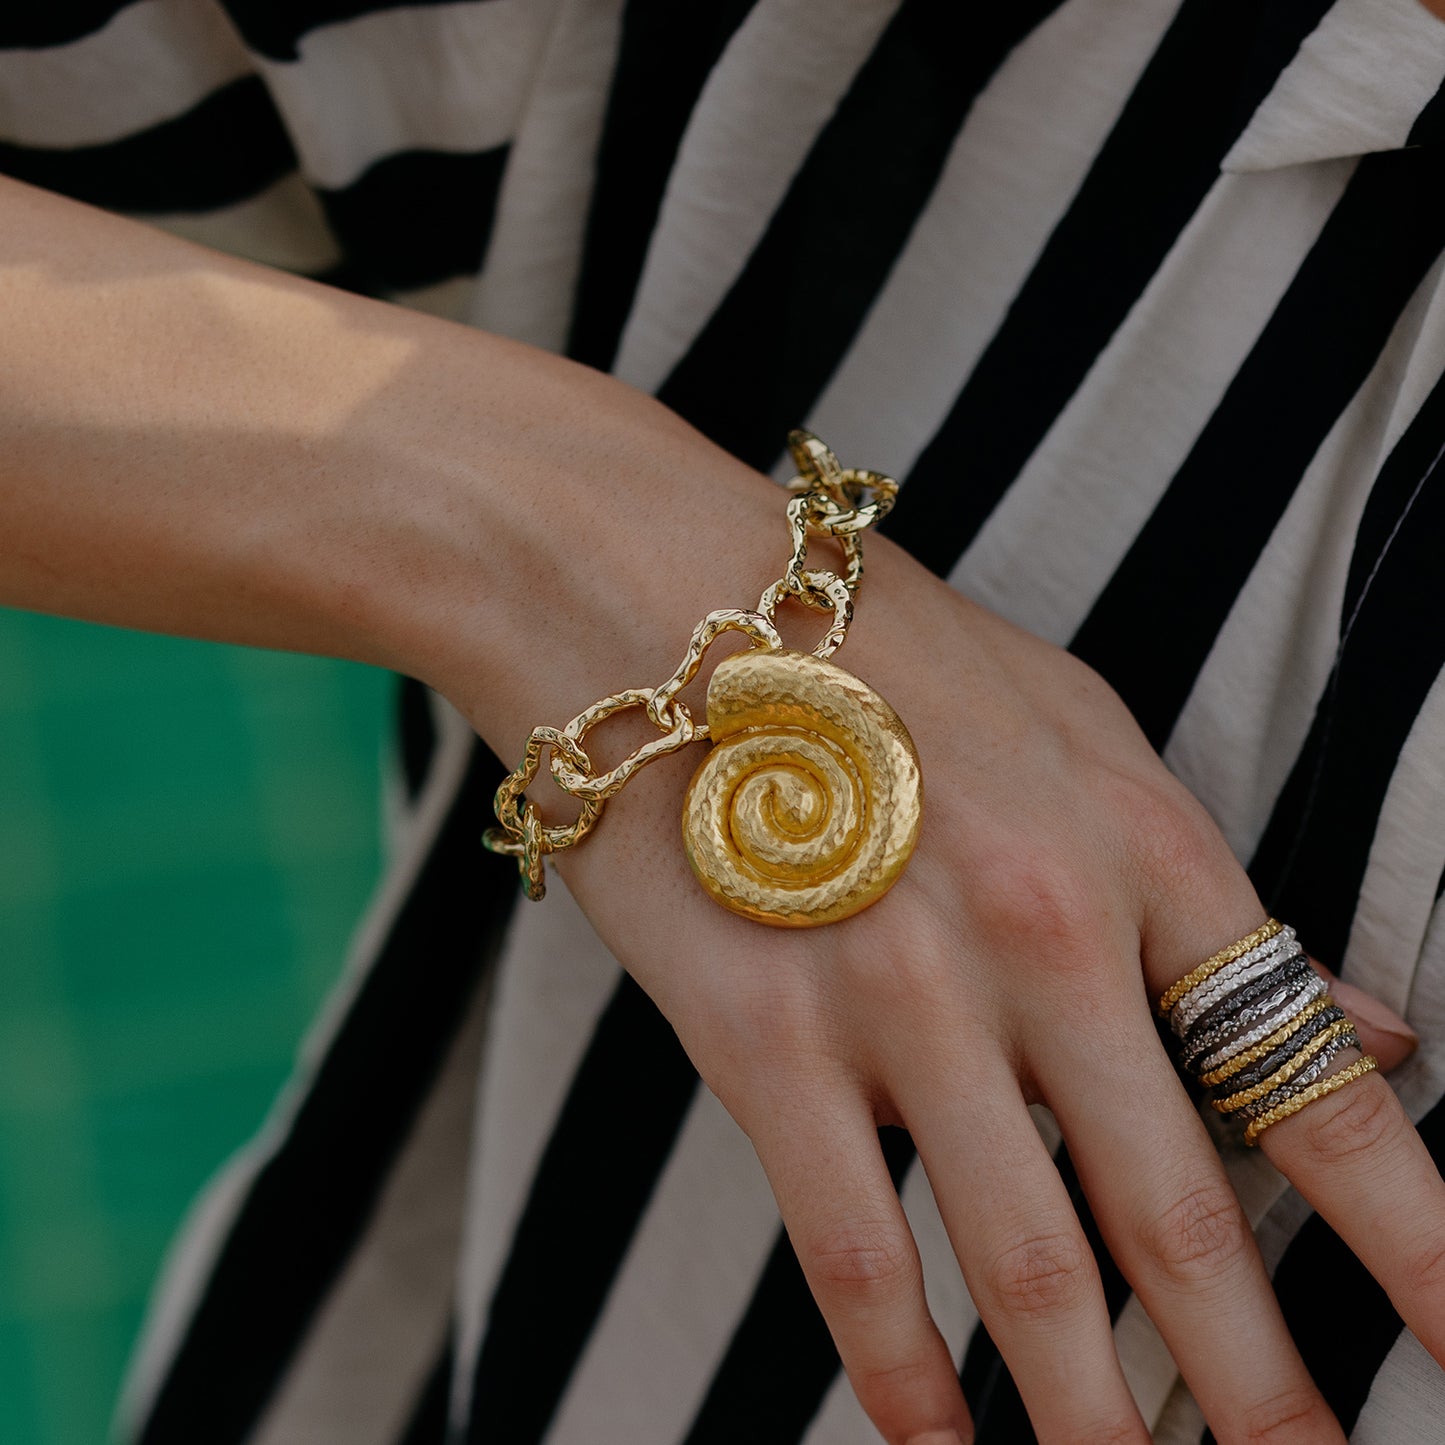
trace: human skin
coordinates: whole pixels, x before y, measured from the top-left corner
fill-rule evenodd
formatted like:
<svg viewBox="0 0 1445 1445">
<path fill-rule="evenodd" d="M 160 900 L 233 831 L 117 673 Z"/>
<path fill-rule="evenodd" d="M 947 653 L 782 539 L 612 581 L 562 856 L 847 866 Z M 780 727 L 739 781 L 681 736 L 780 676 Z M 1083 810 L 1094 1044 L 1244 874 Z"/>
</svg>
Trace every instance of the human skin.
<svg viewBox="0 0 1445 1445">
<path fill-rule="evenodd" d="M 1045 1443 L 1149 1439 L 1122 1377 L 1091 1252 L 1025 1107 L 1043 1101 L 1054 1111 L 1108 1244 L 1163 1334 L 1221 1443 L 1343 1440 L 1290 1341 L 1245 1220 L 1198 1115 L 1157 1041 L 1149 1000 L 1206 954 L 1257 926 L 1265 910 L 1204 810 L 1167 771 L 1106 683 L 1078 661 L 967 601 L 882 538 L 870 536 L 857 620 L 837 660 L 886 696 L 911 728 L 927 783 L 924 827 L 912 865 L 888 896 L 857 917 L 819 930 L 768 930 L 719 909 L 691 879 L 677 833 L 688 763 L 666 759 L 637 777 L 586 844 L 556 862 L 603 938 L 671 1021 L 703 1077 L 752 1139 L 859 1398 L 889 1442 L 945 1441 L 971 1433 L 953 1362 L 926 1309 L 917 1252 L 881 1159 L 876 1126 L 906 1124 L 917 1144 L 968 1285 Z M 129 626 L 355 658 L 418 676 L 453 701 L 502 757 L 515 757 L 533 724 L 563 722 L 600 695 L 667 676 L 696 621 L 712 607 L 750 605 L 787 556 L 780 493 L 655 402 L 609 378 L 510 342 L 239 263 L 8 181 L 0 185 L 0 602 Z M 1364 1260 L 1434 1358 L 1445 1364 L 1445 1186 L 1385 1081 L 1373 1074 L 1267 1131 L 1264 1150 Z M 1412 1041 L 1381 1005 L 1341 985 L 1368 1049 L 1397 1062 Z M 627 729 L 598 734 L 597 754 L 621 756 Z M 804 646 L 815 618 L 788 624 Z"/>
</svg>

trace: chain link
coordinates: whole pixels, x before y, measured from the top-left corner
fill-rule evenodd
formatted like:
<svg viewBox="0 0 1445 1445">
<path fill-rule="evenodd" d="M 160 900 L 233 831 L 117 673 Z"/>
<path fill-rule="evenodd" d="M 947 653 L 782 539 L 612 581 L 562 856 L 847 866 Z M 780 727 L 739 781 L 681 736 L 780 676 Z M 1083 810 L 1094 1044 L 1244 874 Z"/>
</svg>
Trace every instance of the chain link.
<svg viewBox="0 0 1445 1445">
<path fill-rule="evenodd" d="M 899 488 L 894 480 L 876 472 L 842 468 L 833 452 L 809 432 L 793 431 L 788 444 L 798 472 L 787 486 L 792 494 L 786 512 L 792 551 L 783 575 L 765 589 L 755 610 L 731 608 L 711 611 L 694 630 L 681 663 L 664 682 L 653 688 L 625 689 L 596 701 L 561 728 L 534 727 L 525 747 L 522 763 L 501 785 L 493 800 L 498 826 L 485 831 L 482 842 L 491 851 L 517 858 L 527 898 L 538 900 L 545 894 L 544 856 L 579 844 L 596 824 L 605 805 L 641 767 L 708 736 L 707 724 L 696 722 L 678 695 L 697 677 L 712 642 L 729 631 L 745 634 L 752 648 L 775 652 L 784 646 L 776 626 L 776 608 L 788 598 L 833 616 L 830 627 L 812 651 L 818 658 L 830 658 L 846 637 L 863 571 L 861 534 L 882 519 L 893 506 Z M 589 732 L 610 717 L 635 708 L 641 708 L 659 733 L 610 769 L 598 771 L 583 744 Z M 553 782 L 580 803 L 580 815 L 570 824 L 544 825 L 538 806 L 525 795 L 539 773 L 545 754 Z M 832 538 L 844 554 L 841 572 L 807 566 L 810 537 Z"/>
</svg>

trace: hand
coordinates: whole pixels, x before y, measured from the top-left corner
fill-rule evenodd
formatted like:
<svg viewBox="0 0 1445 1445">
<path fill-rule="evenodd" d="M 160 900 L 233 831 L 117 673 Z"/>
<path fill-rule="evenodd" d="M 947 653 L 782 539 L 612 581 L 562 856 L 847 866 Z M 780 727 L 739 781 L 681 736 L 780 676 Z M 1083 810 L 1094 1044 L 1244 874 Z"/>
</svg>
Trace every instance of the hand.
<svg viewBox="0 0 1445 1445">
<path fill-rule="evenodd" d="M 1291 1343 L 1242 1212 L 1196 1111 L 1157 1041 L 1151 1000 L 1206 955 L 1257 925 L 1265 911 L 1202 807 L 1164 769 L 1115 695 L 1084 665 L 974 607 L 877 539 L 868 540 L 868 581 L 842 662 L 888 698 L 911 727 L 928 789 L 923 836 L 907 874 L 879 904 L 843 924 L 800 932 L 770 931 L 722 911 L 701 892 L 682 857 L 677 821 L 689 767 L 664 762 L 639 775 L 586 845 L 558 859 L 568 883 L 610 946 L 672 1022 L 702 1075 L 754 1142 L 803 1265 L 862 1403 L 889 1442 L 970 1430 L 953 1363 L 926 1310 L 916 1250 L 878 1149 L 876 1126 L 903 1123 L 913 1134 L 970 1290 L 1044 1441 L 1148 1440 L 1116 1360 L 1103 1293 L 1080 1227 L 1025 1107 L 1041 1101 L 1054 1110 L 1105 1239 L 1177 1358 L 1218 1439 L 1320 1442 L 1344 1439 Z M 1426 1346 L 1445 1360 L 1445 1301 L 1438 1264 L 1445 1235 L 1445 1188 L 1385 1082 L 1371 1075 L 1267 1132 L 1265 1150 L 1365 1260 Z M 559 722 L 598 692 L 665 676 L 688 628 L 657 618 L 649 665 L 625 659 L 630 633 L 557 711 L 529 718 Z M 705 594 L 675 571 L 690 621 L 711 606 L 748 600 L 750 582 Z M 1368 1047 L 1396 1059 L 1410 1046 L 1358 1019 Z M 676 537 L 653 544 L 635 539 L 646 558 L 680 555 Z M 638 530 L 671 525 L 654 509 Z"/>
<path fill-rule="evenodd" d="M 856 919 L 805 934 L 775 933 L 725 913 L 687 873 L 676 829 L 686 766 L 659 763 L 616 800 L 602 829 L 564 863 L 569 881 L 611 947 L 665 1011 L 707 1081 L 752 1137 L 859 1397 L 890 1441 L 968 1426 L 953 1367 L 924 1303 L 915 1250 L 879 1154 L 875 1124 L 907 1124 L 929 1174 L 967 1282 L 1045 1440 L 1147 1439 L 1122 1381 L 1091 1257 L 1024 1105 L 1042 1099 L 1055 1111 L 1109 1245 L 1161 1329 L 1220 1439 L 1340 1440 L 1293 1348 L 1220 1163 L 1154 1035 L 1149 998 L 1263 914 L 1243 874 L 1200 807 L 1164 770 L 1110 690 L 1077 662 L 971 606 L 883 541 L 870 540 L 868 590 L 841 662 L 887 696 L 914 732 L 929 796 L 918 854 L 894 892 Z M 535 721 L 560 721 L 617 686 L 662 680 L 697 618 L 716 605 L 747 605 L 780 570 L 779 494 L 649 400 L 606 378 L 514 344 L 236 262 L 6 181 L 0 388 L 0 600 L 114 623 L 359 658 L 412 671 L 458 703 L 502 756 L 512 756 Z M 1267 1131 L 1265 1149 L 1367 1263 L 1426 1347 L 1445 1359 L 1445 1188 L 1383 1080 L 1372 1075 Z"/>
</svg>

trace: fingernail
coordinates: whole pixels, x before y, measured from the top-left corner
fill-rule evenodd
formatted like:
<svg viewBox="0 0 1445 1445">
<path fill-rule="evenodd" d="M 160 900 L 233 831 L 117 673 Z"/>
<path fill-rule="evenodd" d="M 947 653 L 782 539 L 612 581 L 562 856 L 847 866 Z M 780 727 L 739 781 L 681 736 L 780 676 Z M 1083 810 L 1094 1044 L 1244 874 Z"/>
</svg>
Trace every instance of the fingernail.
<svg viewBox="0 0 1445 1445">
<path fill-rule="evenodd" d="M 1353 985 L 1338 983 L 1331 990 L 1345 1012 L 1356 1021 L 1405 1041 L 1413 1048 L 1418 1047 L 1419 1037 L 1406 1021 L 1376 998 Z"/>
</svg>

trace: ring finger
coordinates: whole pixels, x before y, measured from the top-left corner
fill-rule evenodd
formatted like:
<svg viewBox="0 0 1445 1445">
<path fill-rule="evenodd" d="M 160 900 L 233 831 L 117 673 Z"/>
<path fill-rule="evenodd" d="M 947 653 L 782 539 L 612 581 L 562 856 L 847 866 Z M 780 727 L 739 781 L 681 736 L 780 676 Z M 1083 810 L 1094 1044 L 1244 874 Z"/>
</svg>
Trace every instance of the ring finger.
<svg viewBox="0 0 1445 1445">
<path fill-rule="evenodd" d="M 1388 1084 L 1377 1075 L 1339 1079 L 1361 1056 L 1352 1048 L 1333 1057 L 1322 1077 L 1283 1108 L 1304 1107 L 1263 1129 L 1258 1138 L 1267 1155 L 1359 1257 L 1385 1289 L 1403 1318 L 1438 1361 L 1445 1364 L 1445 1187 L 1435 1163 Z M 1332 1081 L 1343 1086 L 1324 1094 Z"/>
</svg>

